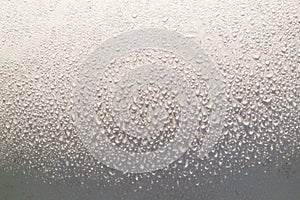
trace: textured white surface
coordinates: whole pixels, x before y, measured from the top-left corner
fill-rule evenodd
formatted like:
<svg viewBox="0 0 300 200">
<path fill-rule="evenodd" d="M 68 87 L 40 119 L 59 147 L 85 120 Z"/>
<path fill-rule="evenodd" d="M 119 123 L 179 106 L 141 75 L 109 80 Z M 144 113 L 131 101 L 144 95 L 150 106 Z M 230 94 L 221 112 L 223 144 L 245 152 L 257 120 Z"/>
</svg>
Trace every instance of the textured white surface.
<svg viewBox="0 0 300 200">
<path fill-rule="evenodd" d="M 202 195 L 204 199 L 299 199 L 299 152 L 300 90 L 300 5 L 298 0 L 280 1 L 151 1 L 75 1 L 71 0 L 53 1 L 11 1 L 1 0 L 0 5 L 0 113 L 0 165 L 8 174 L 0 175 L 0 199 L 123 199 L 138 199 L 142 196 L 151 199 L 157 194 L 157 199 L 195 198 Z M 161 179 L 158 175 L 141 177 L 137 176 L 130 177 L 122 184 L 113 184 L 114 180 L 118 181 L 120 175 L 114 171 L 102 172 L 102 165 L 90 160 L 78 138 L 74 137 L 73 91 L 76 83 L 76 76 L 81 65 L 99 45 L 108 39 L 123 32 L 146 28 L 163 28 L 180 33 L 196 41 L 218 66 L 227 88 L 227 112 L 224 135 L 228 137 L 219 147 L 207 164 L 200 163 L 196 173 L 187 176 L 189 163 L 183 163 L 182 174 L 174 175 L 163 174 Z M 32 167 L 35 173 L 53 177 L 53 185 L 33 183 L 31 178 L 24 178 L 20 175 L 14 178 L 9 176 L 9 167 L 16 166 Z M 91 185 L 95 182 L 81 185 L 80 180 L 67 179 L 77 175 L 89 178 L 104 177 L 98 181 L 99 188 Z M 218 173 L 223 166 L 227 171 Z M 72 184 L 63 183 L 64 178 Z M 227 177 L 224 184 L 219 182 Z M 271 172 L 263 174 L 267 168 Z M 31 184 L 25 185 L 26 180 Z"/>
</svg>

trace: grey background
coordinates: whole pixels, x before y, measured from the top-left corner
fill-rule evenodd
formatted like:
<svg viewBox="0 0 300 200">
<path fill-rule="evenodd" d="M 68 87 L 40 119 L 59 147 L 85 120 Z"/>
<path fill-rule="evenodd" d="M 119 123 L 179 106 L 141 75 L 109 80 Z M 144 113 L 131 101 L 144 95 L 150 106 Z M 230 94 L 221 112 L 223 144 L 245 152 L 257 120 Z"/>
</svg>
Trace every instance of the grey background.
<svg viewBox="0 0 300 200">
<path fill-rule="evenodd" d="M 300 160 L 294 161 L 291 166 L 269 167 L 267 174 L 264 167 L 258 167 L 247 169 L 248 175 L 241 174 L 235 175 L 230 175 L 224 183 L 220 183 L 220 177 L 216 176 L 211 176 L 212 184 L 207 183 L 202 186 L 196 186 L 195 182 L 184 181 L 182 185 L 175 189 L 166 189 L 153 185 L 153 189 L 149 191 L 141 190 L 133 191 L 134 185 L 126 184 L 118 186 L 112 186 L 111 188 L 103 189 L 94 185 L 81 185 L 79 181 L 74 180 L 67 183 L 58 181 L 52 184 L 44 183 L 35 178 L 25 177 L 21 172 L 12 177 L 12 174 L 6 173 L 0 175 L 0 199 L 3 200 L 59 200 L 84 199 L 104 200 L 113 199 L 173 199 L 226 200 L 237 200 L 241 199 L 246 200 L 268 200 L 300 200 Z M 165 178 L 164 183 L 167 184 L 176 180 L 166 179 Z M 137 182 L 136 184 L 143 185 L 143 182 Z"/>
</svg>

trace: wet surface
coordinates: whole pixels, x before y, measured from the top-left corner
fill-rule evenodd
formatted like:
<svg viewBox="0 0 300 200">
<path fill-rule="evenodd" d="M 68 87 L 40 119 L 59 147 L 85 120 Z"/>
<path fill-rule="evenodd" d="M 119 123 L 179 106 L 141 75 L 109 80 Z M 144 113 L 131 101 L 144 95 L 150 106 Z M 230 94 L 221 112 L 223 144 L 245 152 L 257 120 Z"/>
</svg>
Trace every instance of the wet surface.
<svg viewBox="0 0 300 200">
<path fill-rule="evenodd" d="M 300 101 L 300 6 L 298 1 L 256 1 L 245 3 L 226 1 L 191 1 L 187 2 L 167 1 L 163 3 L 125 1 L 120 2 L 76 1 L 1 1 L 0 6 L 5 12 L 0 12 L 0 171 L 0 199 L 141 199 L 210 199 L 299 199 Z"/>
</svg>

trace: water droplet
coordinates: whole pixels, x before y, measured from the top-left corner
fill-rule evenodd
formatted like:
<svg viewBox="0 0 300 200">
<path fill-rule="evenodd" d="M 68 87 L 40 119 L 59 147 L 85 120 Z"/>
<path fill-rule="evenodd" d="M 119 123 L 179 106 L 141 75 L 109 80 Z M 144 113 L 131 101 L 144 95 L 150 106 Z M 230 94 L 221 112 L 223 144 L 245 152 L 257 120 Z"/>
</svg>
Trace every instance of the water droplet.
<svg viewBox="0 0 300 200">
<path fill-rule="evenodd" d="M 254 52 L 252 55 L 253 59 L 255 60 L 259 60 L 261 56 L 260 52 Z"/>
<path fill-rule="evenodd" d="M 133 13 L 132 16 L 132 18 L 137 18 L 138 14 L 137 16 L 137 13 Z"/>
</svg>

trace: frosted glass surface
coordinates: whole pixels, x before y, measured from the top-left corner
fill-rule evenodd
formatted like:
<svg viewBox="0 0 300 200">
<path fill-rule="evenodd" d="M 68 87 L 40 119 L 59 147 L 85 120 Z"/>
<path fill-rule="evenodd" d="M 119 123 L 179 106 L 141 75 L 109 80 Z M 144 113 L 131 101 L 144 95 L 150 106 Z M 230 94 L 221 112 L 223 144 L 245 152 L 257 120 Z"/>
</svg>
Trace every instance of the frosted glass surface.
<svg viewBox="0 0 300 200">
<path fill-rule="evenodd" d="M 282 1 L 154 1 L 142 1 L 122 0 L 117 1 L 29 0 L 16 1 L 2 0 L 0 6 L 0 199 L 16 200 L 21 199 L 202 199 L 281 199 L 300 200 L 300 42 L 300 4 L 298 0 Z"/>
</svg>

